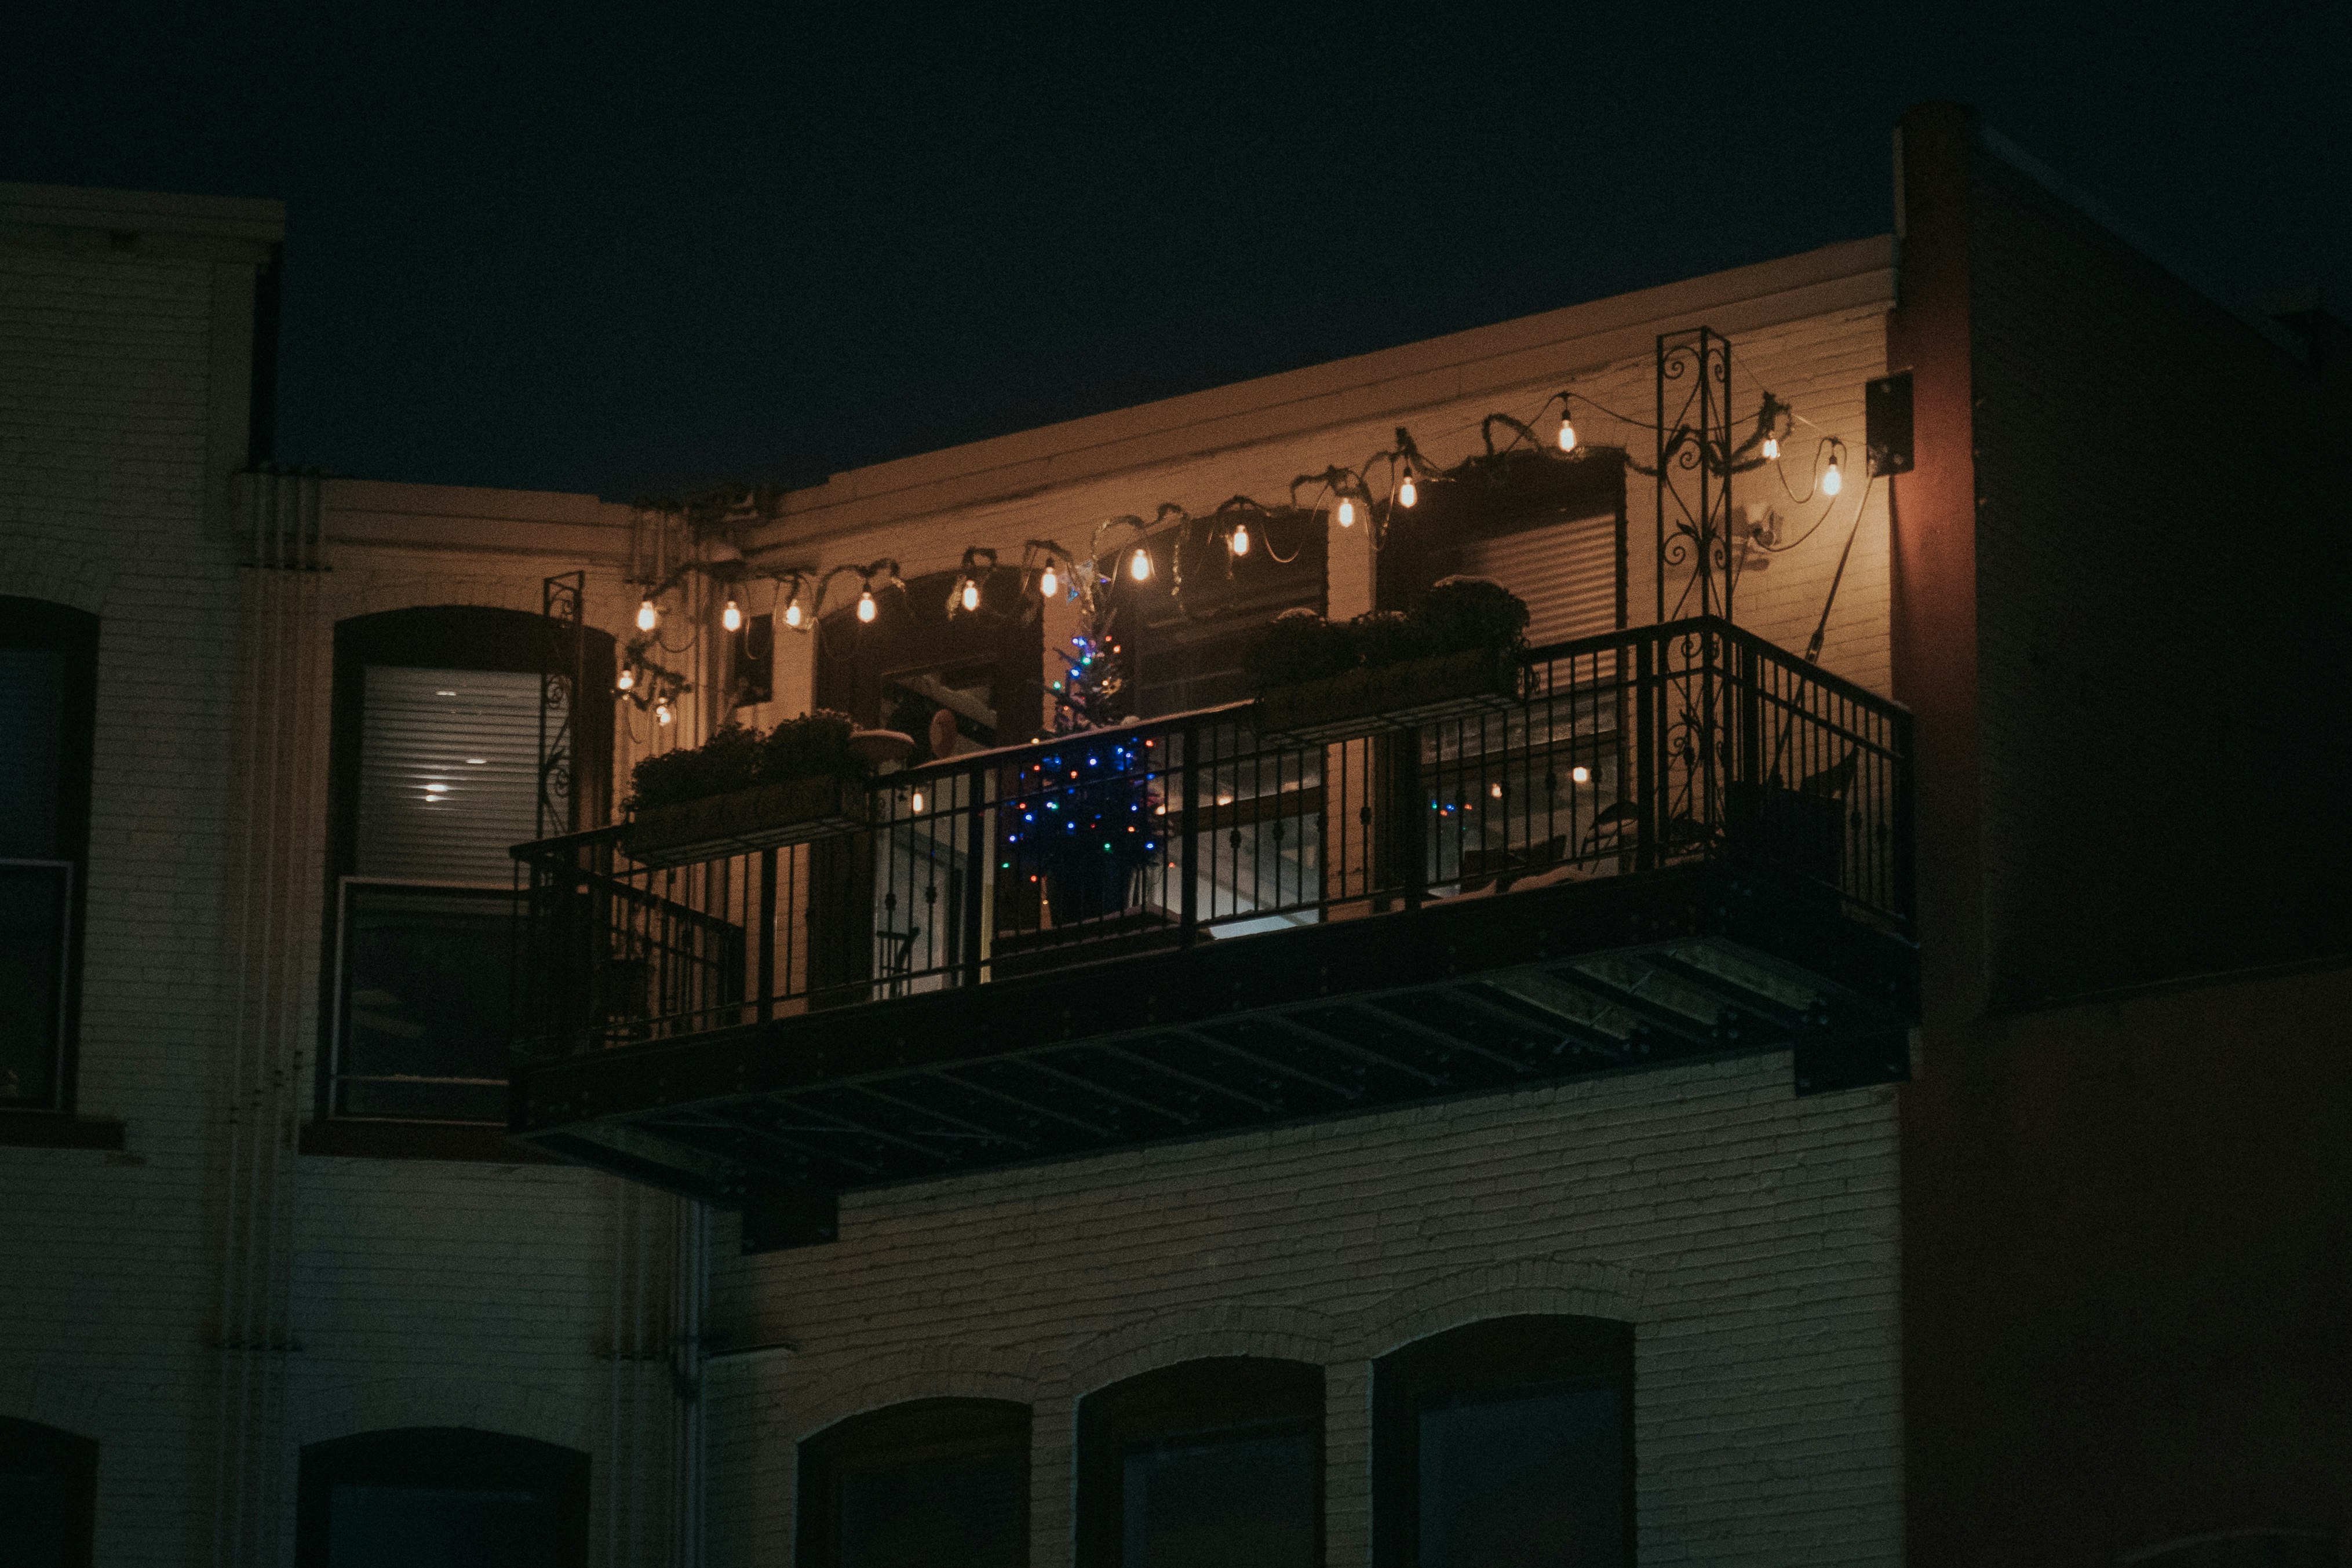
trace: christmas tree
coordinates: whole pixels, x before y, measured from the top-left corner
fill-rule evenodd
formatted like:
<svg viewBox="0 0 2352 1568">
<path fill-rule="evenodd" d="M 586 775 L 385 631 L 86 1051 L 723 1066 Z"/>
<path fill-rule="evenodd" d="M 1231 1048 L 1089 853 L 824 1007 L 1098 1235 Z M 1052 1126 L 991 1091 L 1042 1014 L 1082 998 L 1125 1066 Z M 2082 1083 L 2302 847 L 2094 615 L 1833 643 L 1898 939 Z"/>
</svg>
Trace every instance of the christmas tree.
<svg viewBox="0 0 2352 1568">
<path fill-rule="evenodd" d="M 1019 773 L 1006 843 L 1012 858 L 1003 868 L 1045 881 L 1056 926 L 1116 914 L 1132 902 L 1137 873 L 1160 862 L 1162 847 L 1152 775 L 1160 767 L 1164 741 L 1135 736 L 1129 728 L 1123 695 L 1126 685 L 1108 584 L 1097 581 L 1079 595 L 1085 627 L 1071 637 L 1070 650 L 1055 650 L 1066 667 L 1064 679 L 1054 683 L 1055 718 L 1048 738 L 1065 741 Z"/>
</svg>

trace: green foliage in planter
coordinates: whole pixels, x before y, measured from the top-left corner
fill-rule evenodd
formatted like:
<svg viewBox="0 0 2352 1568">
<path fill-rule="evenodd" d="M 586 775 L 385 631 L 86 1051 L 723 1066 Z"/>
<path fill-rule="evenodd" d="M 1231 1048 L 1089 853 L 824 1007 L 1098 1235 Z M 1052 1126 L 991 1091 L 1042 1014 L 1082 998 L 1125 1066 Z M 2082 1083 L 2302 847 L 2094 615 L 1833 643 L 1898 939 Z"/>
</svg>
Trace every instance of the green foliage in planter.
<svg viewBox="0 0 2352 1568">
<path fill-rule="evenodd" d="M 706 743 L 640 759 L 632 772 L 633 792 L 625 805 L 633 812 L 697 800 L 764 784 L 813 776 L 861 776 L 866 770 L 848 747 L 853 724 L 848 716 L 824 710 L 783 721 L 765 734 L 730 722 L 715 732 Z"/>
<path fill-rule="evenodd" d="M 1375 668 L 1482 648 L 1506 652 L 1521 647 L 1529 616 L 1525 603 L 1491 581 L 1458 576 L 1433 585 L 1410 612 L 1375 611 L 1344 623 L 1330 623 L 1302 610 L 1287 612 L 1263 631 L 1245 652 L 1244 668 L 1255 688 L 1261 692 L 1341 675 L 1359 668 Z"/>
</svg>

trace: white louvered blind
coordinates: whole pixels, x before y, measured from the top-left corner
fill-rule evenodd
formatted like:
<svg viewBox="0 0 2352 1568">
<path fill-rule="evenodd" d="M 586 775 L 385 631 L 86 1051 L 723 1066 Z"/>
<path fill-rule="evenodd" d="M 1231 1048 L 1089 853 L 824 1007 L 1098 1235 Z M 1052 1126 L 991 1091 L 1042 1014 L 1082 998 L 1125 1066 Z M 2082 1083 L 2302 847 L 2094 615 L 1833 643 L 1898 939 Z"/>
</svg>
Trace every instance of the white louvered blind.
<svg viewBox="0 0 2352 1568">
<path fill-rule="evenodd" d="M 537 836 L 536 787 L 541 678 L 533 673 L 369 666 L 365 672 L 356 865 L 360 876 L 507 884 L 513 874 L 509 847 Z M 551 730 L 562 721 L 561 710 L 549 713 Z"/>
<path fill-rule="evenodd" d="M 1537 646 L 1615 630 L 1617 613 L 1617 556 L 1616 521 L 1613 514 L 1569 521 L 1465 545 L 1461 558 L 1463 574 L 1491 578 L 1524 599 L 1531 611 L 1528 640 Z"/>
</svg>

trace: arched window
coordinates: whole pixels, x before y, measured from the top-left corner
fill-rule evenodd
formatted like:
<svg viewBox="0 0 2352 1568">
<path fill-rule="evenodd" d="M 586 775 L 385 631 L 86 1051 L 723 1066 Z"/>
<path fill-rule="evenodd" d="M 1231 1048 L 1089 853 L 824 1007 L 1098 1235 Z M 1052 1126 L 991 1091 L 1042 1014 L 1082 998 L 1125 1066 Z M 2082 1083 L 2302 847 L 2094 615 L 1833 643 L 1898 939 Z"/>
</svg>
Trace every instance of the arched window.
<svg viewBox="0 0 2352 1568">
<path fill-rule="evenodd" d="M 1011 1401 L 943 1398 L 911 1402 L 844 1420 L 802 1443 L 799 1455 L 796 1563 L 800 1568 L 926 1568 L 950 1563 L 963 1568 L 1018 1568 L 1029 1561 L 1029 1407 Z"/>
<path fill-rule="evenodd" d="M 92 1562 L 98 1443 L 37 1423 L 0 1418 L 0 1563 L 29 1568 L 85 1568 Z"/>
<path fill-rule="evenodd" d="M 588 1561 L 589 1458 L 585 1453 L 531 1439 L 461 1427 L 435 1427 L 370 1433 L 304 1447 L 300 1459 L 296 1562 L 299 1568 L 410 1568 L 428 1563 L 439 1568 L 584 1568 Z"/>
<path fill-rule="evenodd" d="M 1077 1568 L 1213 1568 L 1243 1563 L 1256 1568 L 1316 1568 L 1323 1555 L 1323 1371 L 1318 1365 L 1271 1359 L 1239 1357 L 1198 1360 L 1158 1369 L 1088 1394 L 1078 1407 Z"/>
<path fill-rule="evenodd" d="M 1633 1331 L 1626 1323 L 1568 1316 L 1518 1316 L 1481 1321 L 1410 1343 L 1374 1363 L 1374 1560 L 1380 1568 L 1536 1568 L 1539 1565 L 1631 1563 L 1634 1537 L 1632 1405 Z"/>
<path fill-rule="evenodd" d="M 542 616 L 493 608 L 434 606 L 356 617 L 336 627 L 329 859 L 333 886 L 327 959 L 338 984 L 322 1018 L 330 1072 L 321 1075 L 322 1111 L 331 1116 L 450 1121 L 503 1122 L 515 877 L 509 847 L 540 835 L 543 736 L 556 772 L 569 779 L 559 831 L 602 822 L 610 789 L 613 709 L 605 695 L 614 665 L 610 635 L 583 627 L 584 694 L 545 709 L 543 678 L 572 671 L 567 630 Z"/>
<path fill-rule="evenodd" d="M 87 880 L 99 622 L 96 617 L 58 604 L 0 595 L 0 1108 L 56 1110 L 72 1107 L 84 886 Z"/>
</svg>

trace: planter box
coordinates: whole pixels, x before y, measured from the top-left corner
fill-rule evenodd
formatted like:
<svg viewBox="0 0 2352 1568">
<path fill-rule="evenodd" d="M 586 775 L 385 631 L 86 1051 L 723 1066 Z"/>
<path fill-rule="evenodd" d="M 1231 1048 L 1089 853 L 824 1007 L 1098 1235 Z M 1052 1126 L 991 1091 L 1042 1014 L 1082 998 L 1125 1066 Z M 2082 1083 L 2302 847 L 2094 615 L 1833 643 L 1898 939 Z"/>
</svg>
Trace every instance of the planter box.
<svg viewBox="0 0 2352 1568">
<path fill-rule="evenodd" d="M 823 837 L 868 826 L 865 782 L 824 776 L 785 782 L 642 811 L 628 826 L 623 837 L 623 850 L 640 864 L 660 867 L 712 859 Z"/>
<path fill-rule="evenodd" d="M 1332 743 L 1383 731 L 1407 730 L 1440 721 L 1507 710 L 1519 704 L 1521 668 L 1515 655 L 1495 650 L 1475 650 L 1350 672 L 1271 691 L 1257 700 L 1254 723 L 1260 738 L 1280 744 Z"/>
</svg>

